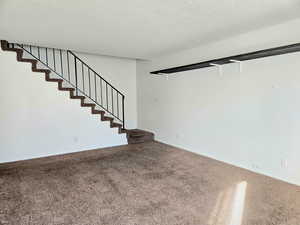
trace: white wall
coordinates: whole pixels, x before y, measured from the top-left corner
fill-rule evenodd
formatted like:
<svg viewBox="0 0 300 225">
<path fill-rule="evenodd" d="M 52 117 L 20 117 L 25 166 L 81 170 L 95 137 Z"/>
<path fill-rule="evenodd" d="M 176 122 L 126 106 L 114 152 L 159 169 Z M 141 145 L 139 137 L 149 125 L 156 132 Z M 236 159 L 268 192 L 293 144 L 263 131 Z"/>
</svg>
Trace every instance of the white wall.
<svg viewBox="0 0 300 225">
<path fill-rule="evenodd" d="M 81 108 L 79 100 L 73 100 L 69 98 L 69 92 L 58 91 L 56 83 L 45 82 L 44 74 L 34 73 L 31 70 L 31 64 L 16 62 L 16 53 L 10 52 L 4 52 L 0 49 L 0 100 L 1 104 L 0 117 L 0 162 L 6 162 L 52 155 L 111 146 L 126 144 L 127 142 L 125 134 L 118 134 L 118 130 L 110 128 L 108 122 L 101 122 L 99 115 L 92 115 L 89 108 Z M 80 54 L 85 59 L 94 67 L 96 71 L 104 71 L 103 75 L 125 93 L 126 97 L 126 114 L 128 127 L 136 128 L 136 61 L 132 60 L 109 57 Z M 122 73 L 119 72 L 122 67 Z"/>
<path fill-rule="evenodd" d="M 300 185 L 300 166 L 299 162 L 300 154 L 300 63 L 300 53 L 279 56 L 249 61 L 244 63 L 241 75 L 237 64 L 225 65 L 223 76 L 219 76 L 217 68 L 209 68 L 174 74 L 169 76 L 169 80 L 164 76 L 149 75 L 150 71 L 197 62 L 203 60 L 271 47 L 282 44 L 294 43 L 300 40 L 300 32 L 292 30 L 300 25 L 299 20 L 243 35 L 206 46 L 188 50 L 156 58 L 151 61 L 138 61 L 137 65 L 138 91 L 138 128 L 154 131 L 157 140 L 226 162 L 283 180 Z"/>
</svg>

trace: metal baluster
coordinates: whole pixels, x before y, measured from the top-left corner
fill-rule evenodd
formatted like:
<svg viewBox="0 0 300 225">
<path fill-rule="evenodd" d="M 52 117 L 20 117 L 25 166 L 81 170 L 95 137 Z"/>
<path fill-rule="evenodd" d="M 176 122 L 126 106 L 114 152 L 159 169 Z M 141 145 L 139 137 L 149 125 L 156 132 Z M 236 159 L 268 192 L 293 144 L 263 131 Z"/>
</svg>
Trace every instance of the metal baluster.
<svg viewBox="0 0 300 225">
<path fill-rule="evenodd" d="M 55 56 L 55 49 L 53 47 L 53 55 L 54 67 L 54 71 L 56 71 L 56 67 Z"/>
<path fill-rule="evenodd" d="M 112 113 L 114 116 L 114 108 L 113 95 L 113 89 L 111 85 L 111 91 L 112 105 Z"/>
<path fill-rule="evenodd" d="M 95 99 L 97 103 L 97 93 L 96 80 L 96 73 L 94 73 L 95 89 Z"/>
<path fill-rule="evenodd" d="M 78 97 L 78 85 L 77 72 L 77 61 L 76 57 L 74 57 L 75 63 L 75 75 L 76 89 L 76 94 Z"/>
<path fill-rule="evenodd" d="M 40 47 L 38 45 L 38 59 L 40 59 Z"/>
<path fill-rule="evenodd" d="M 88 71 L 89 85 L 89 97 L 91 97 L 91 87 L 90 74 L 90 70 L 88 67 Z"/>
<path fill-rule="evenodd" d="M 85 93 L 85 89 L 84 78 L 84 69 L 83 64 L 81 61 L 82 67 L 82 76 L 83 90 L 84 94 Z"/>
<path fill-rule="evenodd" d="M 108 85 L 106 81 L 106 103 L 107 107 L 106 107 L 109 112 L 108 107 Z"/>
<path fill-rule="evenodd" d="M 68 72 L 68 80 L 70 83 L 70 70 L 69 57 L 69 53 L 67 50 L 67 58 Z"/>
<path fill-rule="evenodd" d="M 32 46 L 30 44 L 29 49 L 30 47 L 30 53 L 32 53 Z"/>
<path fill-rule="evenodd" d="M 103 93 L 102 82 L 102 78 L 100 78 L 100 84 L 101 98 L 101 105 L 103 105 L 103 94 L 102 91 Z"/>
<path fill-rule="evenodd" d="M 60 54 L 61 68 L 61 74 L 63 78 L 63 62 L 62 55 L 62 51 L 60 48 Z"/>
<path fill-rule="evenodd" d="M 45 51 L 46 49 L 46 64 L 48 67 L 48 49 L 46 47 Z"/>
<path fill-rule="evenodd" d="M 117 116 L 119 119 L 119 93 L 117 91 Z"/>
<path fill-rule="evenodd" d="M 124 103 L 125 97 L 126 96 L 122 95 L 122 111 L 123 117 L 122 115 L 123 122 L 122 120 L 123 124 L 123 129 L 125 129 L 125 117 L 124 113 L 125 115 L 124 108 Z"/>
</svg>

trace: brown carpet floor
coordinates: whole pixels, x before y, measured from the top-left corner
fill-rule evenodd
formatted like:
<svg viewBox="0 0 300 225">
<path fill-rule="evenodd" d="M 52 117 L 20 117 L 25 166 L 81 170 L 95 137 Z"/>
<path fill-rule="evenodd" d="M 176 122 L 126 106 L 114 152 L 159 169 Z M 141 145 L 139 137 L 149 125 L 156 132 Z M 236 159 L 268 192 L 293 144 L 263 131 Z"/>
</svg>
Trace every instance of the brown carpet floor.
<svg viewBox="0 0 300 225">
<path fill-rule="evenodd" d="M 0 164 L 0 224 L 22 225 L 149 225 L 300 225 L 300 191 L 299 187 L 282 182 L 191 153 L 156 142 L 124 146 L 32 160 L 14 163 Z"/>
</svg>

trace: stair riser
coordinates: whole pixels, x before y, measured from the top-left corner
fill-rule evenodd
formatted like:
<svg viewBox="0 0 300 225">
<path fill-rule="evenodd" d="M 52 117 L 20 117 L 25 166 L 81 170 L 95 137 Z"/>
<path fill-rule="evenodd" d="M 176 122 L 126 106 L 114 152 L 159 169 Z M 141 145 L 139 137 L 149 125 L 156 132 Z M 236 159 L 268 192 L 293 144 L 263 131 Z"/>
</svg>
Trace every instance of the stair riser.
<svg viewBox="0 0 300 225">
<path fill-rule="evenodd" d="M 154 141 L 154 134 L 150 132 L 140 130 L 136 129 L 134 130 L 128 130 L 127 135 L 127 139 L 129 144 L 134 144 L 146 142 Z"/>
</svg>

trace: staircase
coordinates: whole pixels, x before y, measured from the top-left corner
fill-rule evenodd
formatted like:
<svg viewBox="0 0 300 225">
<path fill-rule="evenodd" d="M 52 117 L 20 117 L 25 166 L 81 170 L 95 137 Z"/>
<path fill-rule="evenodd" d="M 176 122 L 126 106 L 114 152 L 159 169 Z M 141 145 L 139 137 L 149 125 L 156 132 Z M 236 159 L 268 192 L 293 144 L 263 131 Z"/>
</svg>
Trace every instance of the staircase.
<svg viewBox="0 0 300 225">
<path fill-rule="evenodd" d="M 58 82 L 58 90 L 63 91 L 69 91 L 71 99 L 80 99 L 82 107 L 91 107 L 91 114 L 99 114 L 101 121 L 108 121 L 111 128 L 117 128 L 119 133 L 126 133 L 127 137 L 128 143 L 139 143 L 154 140 L 154 136 L 152 133 L 137 129 L 129 130 L 125 128 L 125 96 L 118 89 L 113 86 L 71 51 L 67 50 L 58 49 L 12 43 L 2 40 L 1 41 L 1 47 L 3 51 L 12 51 L 17 53 L 17 61 L 22 62 L 31 63 L 33 72 L 45 73 L 45 80 L 49 82 Z"/>
</svg>

